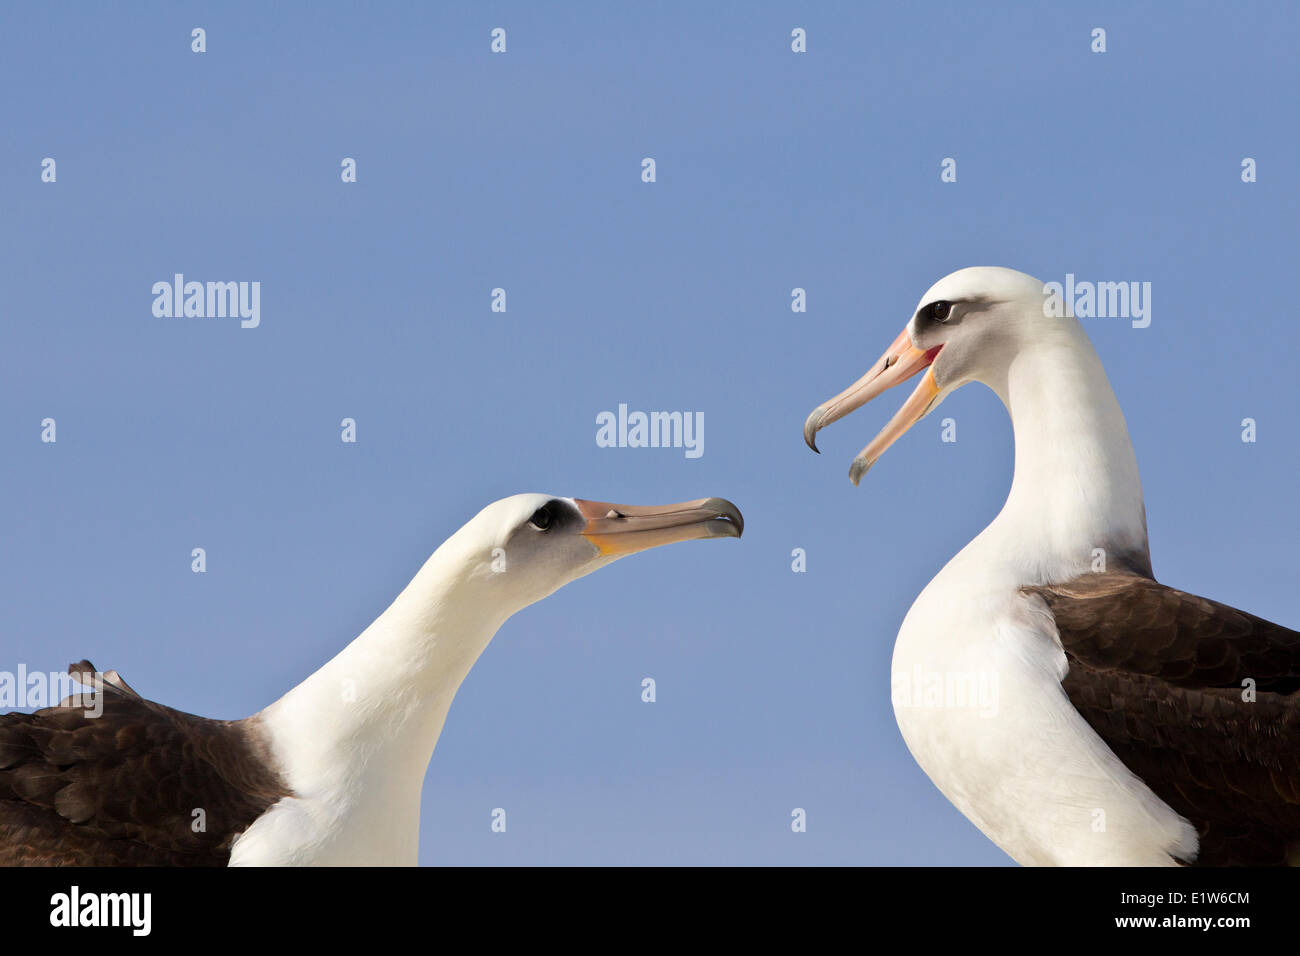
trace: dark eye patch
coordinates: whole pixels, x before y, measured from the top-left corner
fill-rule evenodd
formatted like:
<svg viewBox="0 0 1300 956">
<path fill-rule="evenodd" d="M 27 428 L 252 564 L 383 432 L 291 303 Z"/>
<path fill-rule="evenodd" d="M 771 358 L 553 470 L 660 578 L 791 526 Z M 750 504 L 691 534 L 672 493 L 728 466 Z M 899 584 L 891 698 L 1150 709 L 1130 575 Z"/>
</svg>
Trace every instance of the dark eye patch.
<svg viewBox="0 0 1300 956">
<path fill-rule="evenodd" d="M 540 531 L 546 531 L 550 529 L 555 522 L 556 516 L 556 510 L 553 502 L 548 502 L 547 504 L 536 510 L 530 518 L 529 523 L 535 528 Z"/>
<path fill-rule="evenodd" d="M 937 300 L 922 307 L 920 313 L 923 318 L 935 322 L 942 323 L 947 321 L 952 313 L 953 303 L 947 300 Z"/>
</svg>

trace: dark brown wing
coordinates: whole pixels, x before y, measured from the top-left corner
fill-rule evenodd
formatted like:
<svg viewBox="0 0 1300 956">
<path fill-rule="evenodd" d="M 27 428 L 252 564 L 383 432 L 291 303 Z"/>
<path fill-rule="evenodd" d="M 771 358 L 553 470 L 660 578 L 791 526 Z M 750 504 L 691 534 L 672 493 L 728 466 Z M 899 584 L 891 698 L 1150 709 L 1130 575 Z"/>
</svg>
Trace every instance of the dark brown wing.
<svg viewBox="0 0 1300 956">
<path fill-rule="evenodd" d="M 98 682 L 103 714 L 91 717 L 84 700 L 73 698 L 32 714 L 13 713 L 0 716 L 0 865 L 226 865 L 234 839 L 287 790 L 267 763 L 254 723 L 211 720 L 183 713 L 139 697 L 111 672 L 107 683 Z M 95 668 L 84 660 L 68 669 L 84 683 Z"/>
<path fill-rule="evenodd" d="M 1231 607 L 1167 587 L 1140 575 L 1113 572 L 1085 575 L 1062 584 L 1024 589 L 1042 597 L 1051 609 L 1070 668 L 1063 685 L 1072 703 L 1129 769 L 1143 779 L 1159 797 L 1196 826 L 1201 837 L 1198 865 L 1282 865 L 1300 840 L 1300 633 Z"/>
</svg>

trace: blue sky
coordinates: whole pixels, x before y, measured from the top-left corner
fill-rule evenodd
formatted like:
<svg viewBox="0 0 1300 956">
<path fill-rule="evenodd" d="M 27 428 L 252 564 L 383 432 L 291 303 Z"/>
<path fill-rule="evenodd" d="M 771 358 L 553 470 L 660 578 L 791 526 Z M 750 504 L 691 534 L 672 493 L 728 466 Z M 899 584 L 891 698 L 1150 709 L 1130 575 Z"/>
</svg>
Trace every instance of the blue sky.
<svg viewBox="0 0 1300 956">
<path fill-rule="evenodd" d="M 1152 282 L 1151 327 L 1098 318 L 1087 324 L 1128 419 L 1143 475 L 1155 571 L 1161 580 L 1296 626 L 1297 416 L 1294 375 L 1297 230 L 1296 13 L 1285 4 L 1150 4 L 657 4 L 161 5 L 8 5 L 0 15 L 3 321 L 0 325 L 0 592 L 6 612 L 0 668 L 57 669 L 80 657 L 120 671 L 142 694 L 194 713 L 234 719 L 262 708 L 330 657 L 381 611 L 437 545 L 487 502 L 524 490 L 643 504 L 725 495 L 745 511 L 745 539 L 674 546 L 622 561 L 509 620 L 461 689 L 425 781 L 422 863 L 1004 864 L 1010 861 L 941 797 L 905 751 L 889 705 L 889 663 L 896 629 L 920 588 L 997 512 L 1010 484 L 1012 445 L 1006 412 L 987 389 L 966 388 L 897 444 L 856 490 L 848 463 L 904 398 L 898 392 L 824 433 L 818 458 L 801 444 L 803 417 L 877 359 L 931 282 L 964 265 L 1007 265 L 1041 277 Z M 262 323 L 153 317 L 151 286 L 179 271 L 191 279 L 260 281 Z M 705 451 L 597 447 L 596 415 L 618 408 L 703 412 Z M 958 442 L 941 443 L 939 417 L 956 418 Z M 508 833 L 489 832 L 492 808 L 508 809 Z M 357 159 L 358 183 L 340 182 L 341 158 Z M 940 183 L 942 158 L 957 158 L 958 182 Z M 507 53 L 491 54 L 489 31 L 507 29 Z M 1092 28 L 1107 29 L 1107 53 L 1089 52 Z M 489 311 L 492 288 L 507 289 L 508 312 Z M 1242 157 L 1258 161 L 1258 183 L 1241 182 Z M 791 312 L 791 288 L 807 289 L 808 312 Z M 1239 440 L 1244 416 L 1258 420 L 1258 442 Z M 792 28 L 806 29 L 808 53 L 790 52 Z M 193 27 L 207 29 L 207 53 L 190 52 Z M 190 572 L 193 547 L 207 549 L 207 573 Z M 357 420 L 358 442 L 340 442 L 342 418 Z M 808 832 L 790 832 L 793 807 L 807 810 Z M 45 417 L 57 419 L 57 444 L 39 441 Z M 41 183 L 42 158 L 57 160 L 57 183 Z M 791 572 L 791 549 L 807 550 L 807 573 Z M 639 699 L 644 676 L 657 680 L 657 703 Z M 645 156 L 657 160 L 657 183 L 640 181 Z"/>
</svg>

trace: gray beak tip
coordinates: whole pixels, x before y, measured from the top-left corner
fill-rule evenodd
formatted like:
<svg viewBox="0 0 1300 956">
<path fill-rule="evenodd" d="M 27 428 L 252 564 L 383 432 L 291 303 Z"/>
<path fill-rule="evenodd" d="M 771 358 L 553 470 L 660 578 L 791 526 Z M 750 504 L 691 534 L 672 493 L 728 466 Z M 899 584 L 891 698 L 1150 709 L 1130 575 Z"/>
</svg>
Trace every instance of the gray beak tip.
<svg viewBox="0 0 1300 956">
<path fill-rule="evenodd" d="M 854 486 L 858 486 L 862 478 L 871 467 L 871 463 L 863 458 L 856 458 L 853 463 L 850 470 L 849 477 Z"/>
<path fill-rule="evenodd" d="M 719 513 L 717 518 L 710 522 L 710 526 L 724 536 L 742 537 L 744 528 L 744 520 L 739 508 L 733 503 L 723 498 L 711 498 L 706 502 L 705 506 Z"/>
<path fill-rule="evenodd" d="M 819 450 L 816 445 L 815 438 L 820 426 L 820 422 L 823 413 L 821 406 L 812 412 L 805 421 L 803 429 L 803 436 L 806 444 L 816 453 L 820 454 Z"/>
</svg>

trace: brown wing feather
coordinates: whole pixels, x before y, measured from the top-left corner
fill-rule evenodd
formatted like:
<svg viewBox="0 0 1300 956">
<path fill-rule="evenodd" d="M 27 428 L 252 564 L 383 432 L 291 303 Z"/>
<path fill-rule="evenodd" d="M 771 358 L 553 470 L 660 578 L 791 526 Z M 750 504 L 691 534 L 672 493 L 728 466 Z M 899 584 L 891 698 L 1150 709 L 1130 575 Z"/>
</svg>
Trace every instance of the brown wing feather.
<svg viewBox="0 0 1300 956">
<path fill-rule="evenodd" d="M 1300 839 L 1300 633 L 1236 609 L 1162 585 L 1139 575 L 1112 572 L 1086 575 L 1062 584 L 1024 589 L 1043 598 L 1053 613 L 1070 669 L 1062 684 L 1073 704 L 1128 768 L 1145 780 L 1157 795 L 1196 826 L 1201 837 L 1198 865 L 1265 865 L 1286 863 Z M 1244 700 L 1246 679 L 1254 680 L 1255 700 Z"/>
<path fill-rule="evenodd" d="M 97 684 L 103 703 L 102 715 L 90 717 L 83 701 L 74 698 L 32 714 L 0 715 L 0 865 L 226 865 L 234 838 L 288 791 L 268 764 L 255 722 L 211 720 L 187 714 L 141 698 L 112 672 Z M 95 671 L 86 661 L 68 668 L 77 676 Z M 204 827 L 196 832 L 196 819 L 202 819 Z"/>
</svg>

